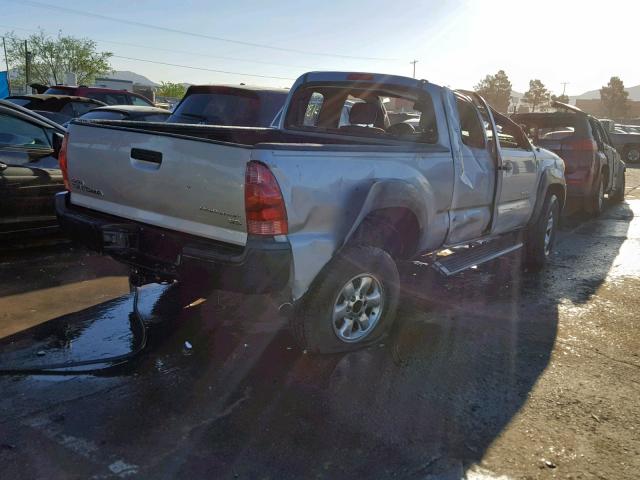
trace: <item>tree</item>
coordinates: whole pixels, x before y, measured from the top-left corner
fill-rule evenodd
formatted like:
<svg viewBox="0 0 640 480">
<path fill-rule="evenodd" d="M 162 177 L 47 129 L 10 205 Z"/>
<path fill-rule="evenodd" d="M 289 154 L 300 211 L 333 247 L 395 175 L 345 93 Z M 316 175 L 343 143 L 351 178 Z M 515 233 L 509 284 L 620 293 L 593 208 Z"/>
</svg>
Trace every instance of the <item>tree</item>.
<svg viewBox="0 0 640 480">
<path fill-rule="evenodd" d="M 619 77 L 613 76 L 610 80 L 607 86 L 603 86 L 600 90 L 600 96 L 603 107 L 610 118 L 620 118 L 626 115 L 628 107 L 628 92 L 625 90 L 623 81 Z"/>
<path fill-rule="evenodd" d="M 488 75 L 475 86 L 474 90 L 482 96 L 492 107 L 501 112 L 506 113 L 511 99 L 512 85 L 507 75 L 504 70 L 500 70 L 494 75 Z"/>
<path fill-rule="evenodd" d="M 160 96 L 180 99 L 184 96 L 186 92 L 186 88 L 183 84 L 179 83 L 167 82 L 161 82 L 161 86 L 156 89 L 156 94 Z"/>
<path fill-rule="evenodd" d="M 544 84 L 538 79 L 534 79 L 529 81 L 529 89 L 524 95 L 522 99 L 523 102 L 529 105 L 531 112 L 535 112 L 536 107 L 547 105 L 550 99 L 550 95 L 549 91 L 545 88 Z"/>
<path fill-rule="evenodd" d="M 568 104 L 570 100 L 568 95 L 564 94 L 559 95 L 557 96 L 552 94 L 551 96 L 551 100 L 554 101 L 556 101 L 562 103 Z"/>
<path fill-rule="evenodd" d="M 64 36 L 59 32 L 56 38 L 41 32 L 33 34 L 26 39 L 27 49 L 31 54 L 30 81 L 48 85 L 62 83 L 67 72 L 76 74 L 78 84 L 88 85 L 93 83 L 97 76 L 108 74 L 112 71 L 109 62 L 112 52 L 98 52 L 96 43 L 90 39 Z M 5 35 L 7 48 L 7 57 L 10 68 L 17 73 L 16 83 L 25 83 L 25 41 L 16 37 L 12 32 Z"/>
</svg>

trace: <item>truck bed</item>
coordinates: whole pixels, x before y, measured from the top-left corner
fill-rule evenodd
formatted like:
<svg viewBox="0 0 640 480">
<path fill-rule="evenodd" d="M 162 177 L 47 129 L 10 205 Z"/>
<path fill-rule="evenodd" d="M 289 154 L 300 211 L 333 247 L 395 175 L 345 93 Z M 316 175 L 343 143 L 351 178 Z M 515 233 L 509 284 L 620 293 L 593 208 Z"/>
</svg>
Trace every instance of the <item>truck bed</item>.
<svg viewBox="0 0 640 480">
<path fill-rule="evenodd" d="M 388 138 L 360 137 L 347 136 L 343 134 L 339 136 L 328 130 L 324 133 L 283 131 L 273 128 L 204 125 L 108 120 L 80 120 L 76 119 L 71 124 L 155 134 L 228 143 L 246 147 L 255 147 L 265 143 L 273 144 L 274 148 L 299 145 L 307 146 L 311 145 L 364 146 L 370 145 L 377 146 L 381 145 L 398 146 L 398 142 Z M 416 149 L 430 149 L 431 145 L 423 144 L 416 144 Z M 404 143 L 400 148 L 405 151 L 411 147 Z"/>
</svg>

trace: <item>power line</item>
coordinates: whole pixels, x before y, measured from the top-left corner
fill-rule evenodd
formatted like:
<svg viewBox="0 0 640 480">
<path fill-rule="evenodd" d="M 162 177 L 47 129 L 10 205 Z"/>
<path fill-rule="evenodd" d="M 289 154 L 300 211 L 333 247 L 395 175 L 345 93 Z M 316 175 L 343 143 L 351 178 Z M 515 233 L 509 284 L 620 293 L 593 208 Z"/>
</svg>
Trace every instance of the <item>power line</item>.
<svg viewBox="0 0 640 480">
<path fill-rule="evenodd" d="M 91 38 L 91 40 L 106 43 L 117 45 L 128 46 L 172 53 L 176 53 L 209 58 L 260 64 L 312 70 L 317 67 L 305 66 L 271 62 L 258 60 L 251 60 L 238 58 L 234 57 L 220 56 L 186 51 L 182 50 L 168 49 L 154 46 L 108 40 L 96 38 Z M 31 32 L 38 32 L 42 30 L 31 29 L 0 24 L 0 27 Z"/>
<path fill-rule="evenodd" d="M 185 68 L 189 69 L 207 71 L 211 72 L 235 75 L 248 76 L 262 78 L 266 78 L 284 80 L 295 80 L 295 78 L 263 75 L 244 73 L 229 71 L 220 70 L 186 65 L 176 64 L 144 59 L 116 55 L 112 55 L 113 58 L 117 58 L 156 64 Z"/>
<path fill-rule="evenodd" d="M 384 61 L 390 61 L 395 59 L 371 57 L 363 57 L 320 52 L 314 52 L 296 49 L 249 42 L 192 32 L 130 20 L 79 10 L 49 4 L 30 0 L 10 0 L 23 5 L 28 5 L 71 14 L 84 16 L 146 28 L 195 37 L 247 46 L 301 54 L 349 59 Z"/>
<path fill-rule="evenodd" d="M 171 63 L 125 56 L 115 55 L 111 55 L 112 58 L 117 58 L 136 61 L 163 65 L 189 69 L 234 75 L 273 79 L 284 80 L 295 80 L 296 78 L 289 77 L 273 76 L 229 71 L 189 65 Z M 28 30 L 30 29 L 25 29 L 21 28 L 21 30 Z"/>
</svg>

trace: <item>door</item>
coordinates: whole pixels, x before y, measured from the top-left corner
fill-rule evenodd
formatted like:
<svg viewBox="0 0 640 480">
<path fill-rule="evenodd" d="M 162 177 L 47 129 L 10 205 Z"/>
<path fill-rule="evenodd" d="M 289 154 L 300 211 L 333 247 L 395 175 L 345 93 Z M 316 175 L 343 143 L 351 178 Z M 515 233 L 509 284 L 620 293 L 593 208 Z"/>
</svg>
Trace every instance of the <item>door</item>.
<svg viewBox="0 0 640 480">
<path fill-rule="evenodd" d="M 493 233 L 504 233 L 525 226 L 532 215 L 535 202 L 538 182 L 538 162 L 532 145 L 520 127 L 508 118 L 492 110 L 493 117 L 496 125 L 500 155 L 502 161 L 499 167 L 499 173 L 502 183 L 498 198 L 493 229 Z"/>
<path fill-rule="evenodd" d="M 5 112 L 0 112 L 0 232 L 6 233 L 56 224 L 53 195 L 64 188 L 61 172 L 53 155 L 52 138 L 53 132 Z"/>
<path fill-rule="evenodd" d="M 489 149 L 482 118 L 479 111 L 468 96 L 455 94 L 455 109 L 451 106 L 454 114 L 458 117 L 454 123 L 453 134 L 452 143 L 459 152 L 458 159 L 455 163 L 454 189 L 450 215 L 450 228 L 446 244 L 452 245 L 480 237 L 486 234 L 491 222 L 496 184 L 495 168 L 496 166 L 495 157 Z"/>
</svg>

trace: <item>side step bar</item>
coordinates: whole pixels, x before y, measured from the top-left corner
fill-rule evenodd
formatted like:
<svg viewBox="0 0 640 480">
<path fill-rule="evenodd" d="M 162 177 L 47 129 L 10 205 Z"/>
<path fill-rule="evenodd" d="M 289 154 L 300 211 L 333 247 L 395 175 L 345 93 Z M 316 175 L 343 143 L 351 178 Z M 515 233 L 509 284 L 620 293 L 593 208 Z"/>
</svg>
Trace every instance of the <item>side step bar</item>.
<svg viewBox="0 0 640 480">
<path fill-rule="evenodd" d="M 439 256 L 433 265 L 440 272 L 448 276 L 456 274 L 473 266 L 478 265 L 497 258 L 501 256 L 519 249 L 524 245 L 517 235 L 508 235 L 479 245 L 455 249 L 452 254 L 445 256 Z"/>
</svg>

